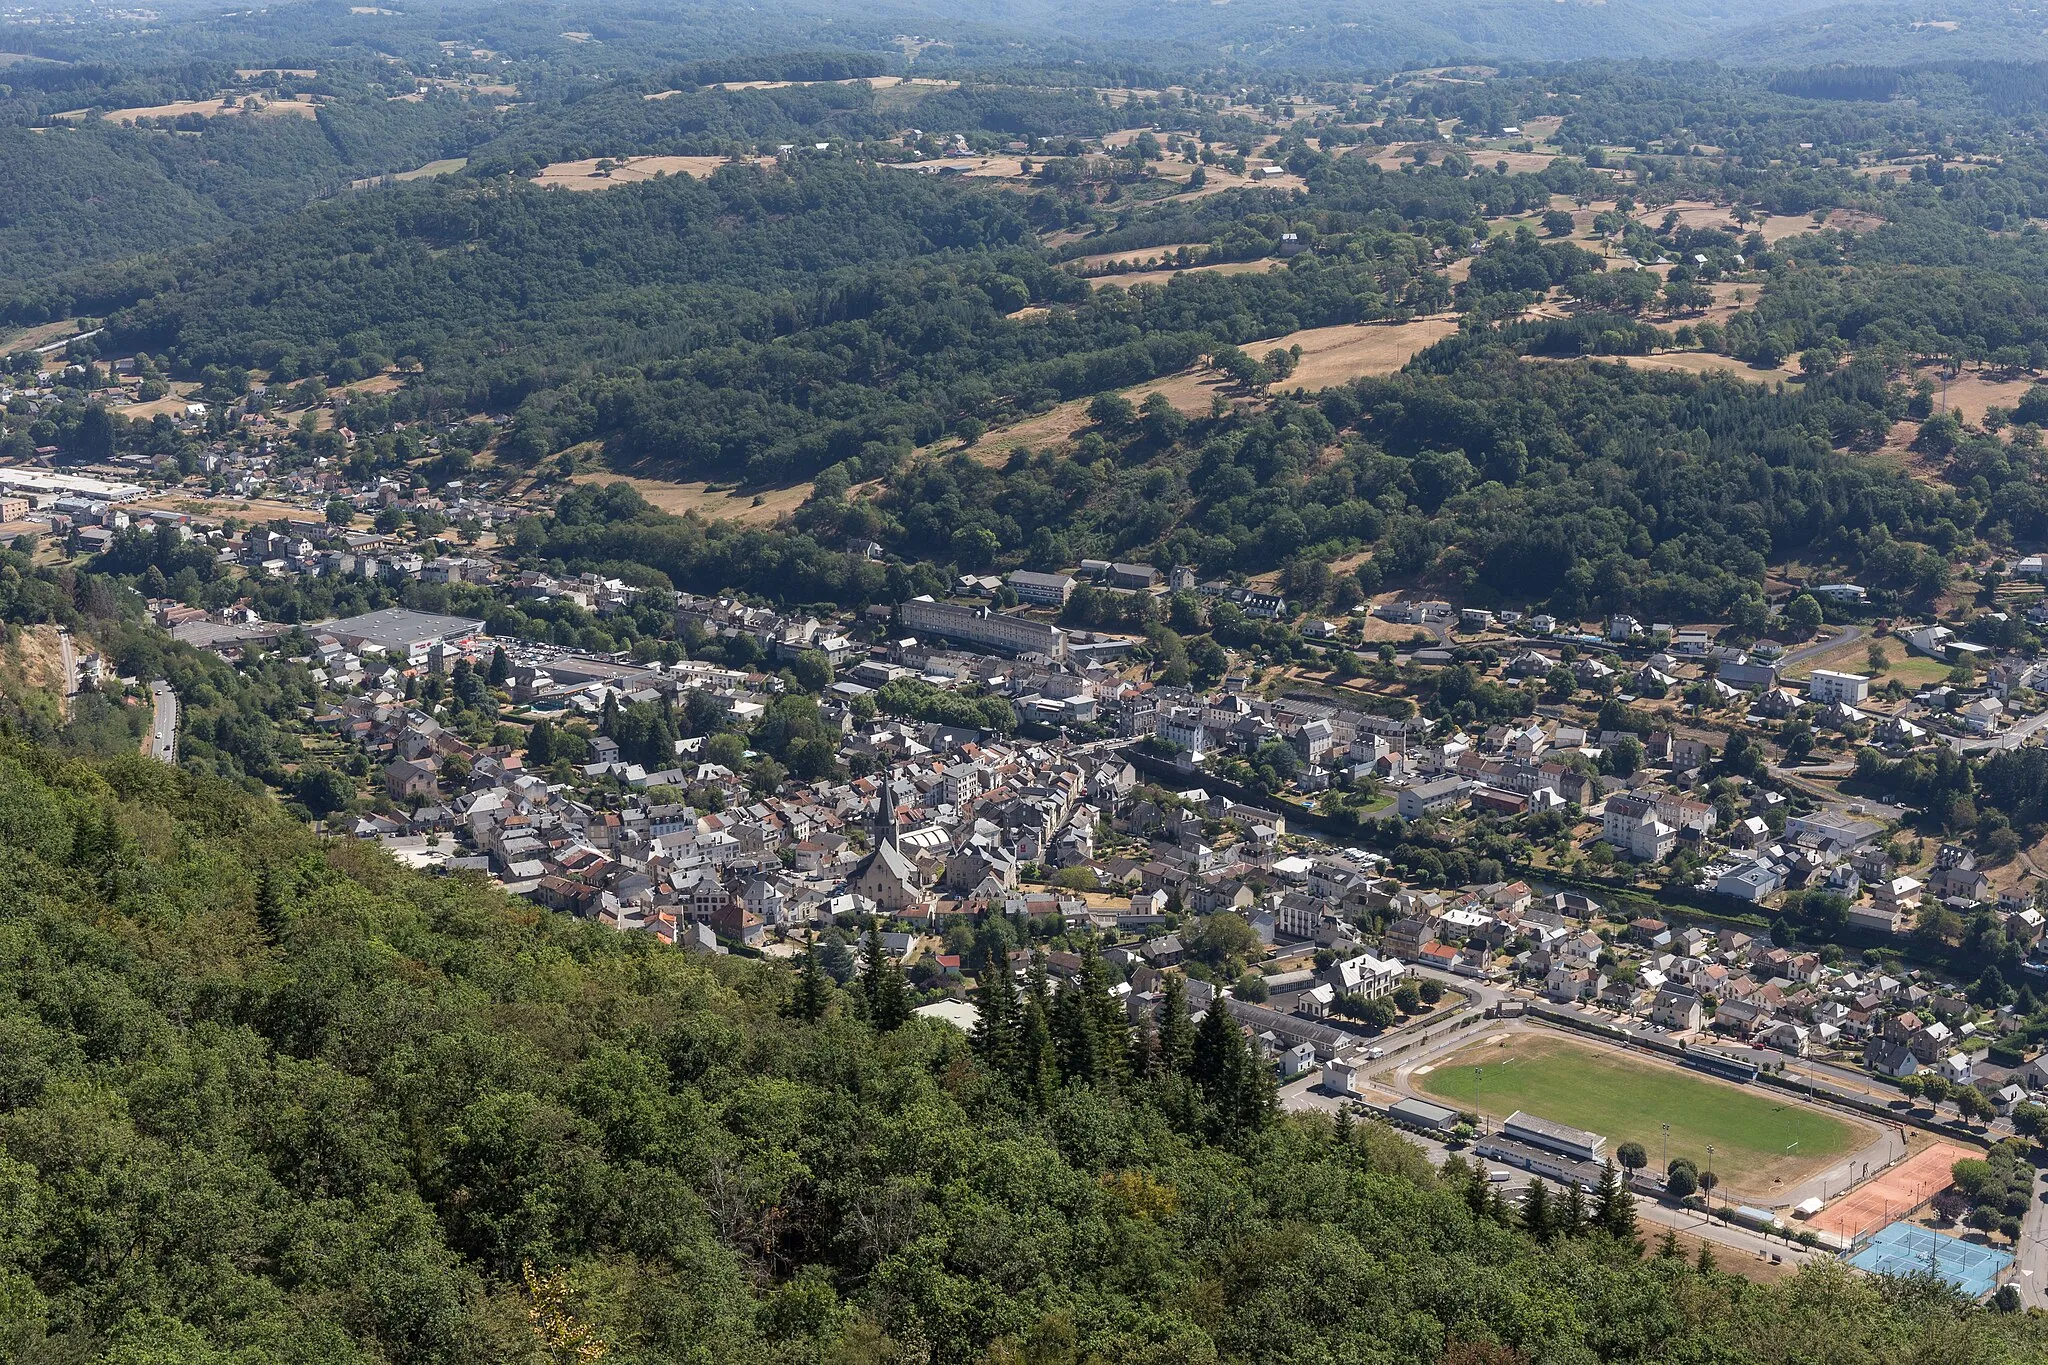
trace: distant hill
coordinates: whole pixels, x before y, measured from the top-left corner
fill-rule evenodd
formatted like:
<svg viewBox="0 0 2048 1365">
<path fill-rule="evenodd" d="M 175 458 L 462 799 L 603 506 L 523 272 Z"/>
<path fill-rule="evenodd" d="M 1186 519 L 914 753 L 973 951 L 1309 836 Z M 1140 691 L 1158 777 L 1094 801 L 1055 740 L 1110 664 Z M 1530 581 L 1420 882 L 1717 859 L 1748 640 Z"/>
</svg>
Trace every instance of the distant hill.
<svg viewBox="0 0 2048 1365">
<path fill-rule="evenodd" d="M 1828 63 L 1874 63 L 1902 65 L 1961 60 L 2048 61 L 2048 5 L 2034 0 L 1954 0 L 1953 4 L 1907 0 L 1893 4 L 1847 3 L 1815 8 L 1762 23 L 1727 38 L 1714 56 L 1727 63 L 1760 66 L 1800 66 Z"/>
</svg>

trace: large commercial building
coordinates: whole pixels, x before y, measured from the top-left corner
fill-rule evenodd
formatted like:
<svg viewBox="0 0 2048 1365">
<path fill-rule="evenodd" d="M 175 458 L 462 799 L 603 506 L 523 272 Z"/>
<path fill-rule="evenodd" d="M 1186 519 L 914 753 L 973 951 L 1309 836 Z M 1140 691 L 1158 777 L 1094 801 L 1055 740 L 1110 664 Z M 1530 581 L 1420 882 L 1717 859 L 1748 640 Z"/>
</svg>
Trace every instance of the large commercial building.
<svg viewBox="0 0 2048 1365">
<path fill-rule="evenodd" d="M 425 613 L 402 608 L 390 608 L 357 616 L 318 623 L 308 628 L 311 634 L 328 635 L 354 650 L 373 649 L 403 656 L 410 663 L 422 662 L 435 646 L 450 644 L 483 633 L 486 622 L 477 619 Z"/>
<path fill-rule="evenodd" d="M 1057 627 L 1018 616 L 942 603 L 923 595 L 902 604 L 901 612 L 904 629 L 916 635 L 935 635 L 1012 653 L 1037 652 L 1061 658 L 1065 645 L 1065 634 Z"/>
<path fill-rule="evenodd" d="M 76 496 L 99 502 L 116 503 L 130 502 L 145 496 L 147 490 L 137 485 L 113 482 L 67 471 L 37 469 L 14 466 L 0 466 L 0 489 L 15 493 L 48 496 Z"/>
</svg>

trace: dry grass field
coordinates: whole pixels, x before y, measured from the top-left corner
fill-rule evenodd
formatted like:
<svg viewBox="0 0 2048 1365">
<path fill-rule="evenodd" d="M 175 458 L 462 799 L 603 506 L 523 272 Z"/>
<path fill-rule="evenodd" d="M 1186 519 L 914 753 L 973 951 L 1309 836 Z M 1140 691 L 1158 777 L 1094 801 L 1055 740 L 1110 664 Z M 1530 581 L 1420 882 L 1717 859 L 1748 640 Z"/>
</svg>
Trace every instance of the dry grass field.
<svg viewBox="0 0 2048 1365">
<path fill-rule="evenodd" d="M 2014 407 L 2038 379 L 2028 375 L 2010 376 L 2001 371 L 1967 370 L 1944 386 L 1939 371 L 1929 370 L 1922 373 L 1936 385 L 1935 401 L 1937 412 L 1946 408 L 1967 423 L 1980 423 L 1991 406 Z"/>
<path fill-rule="evenodd" d="M 0 353 L 9 353 L 43 346 L 77 335 L 78 323 L 72 319 L 61 319 L 56 321 L 17 330 L 0 331 Z"/>
<path fill-rule="evenodd" d="M 398 173 L 389 178 L 394 182 L 408 182 L 436 177 L 461 171 L 469 160 L 464 156 L 433 161 L 409 171 Z M 352 181 L 352 189 L 367 189 L 381 182 L 382 177 L 370 177 Z"/>
<path fill-rule="evenodd" d="M 1704 201 L 1680 200 L 1668 205 L 1642 207 L 1634 215 L 1637 220 L 1653 226 L 1660 225 L 1669 212 L 1678 212 L 1680 226 L 1698 229 L 1716 228 L 1744 235 L 1751 231 L 1758 231 L 1769 244 L 1816 230 L 1813 220 L 1807 215 L 1770 215 L 1743 225 L 1734 219 L 1730 206 L 1711 204 Z M 1864 232 L 1883 225 L 1884 219 L 1860 210 L 1836 209 L 1829 213 L 1825 226 L 1849 232 Z"/>
<path fill-rule="evenodd" d="M 658 175 L 683 175 L 704 179 L 729 162 L 722 156 L 643 156 L 614 158 L 594 158 L 550 164 L 531 183 L 544 187 L 583 191 L 601 190 L 652 180 Z M 608 174 L 599 173 L 599 162 L 611 160 L 615 168 Z M 757 164 L 773 165 L 773 158 L 757 158 Z"/>
<path fill-rule="evenodd" d="M 1020 158 L 1011 156 L 999 157 L 969 157 L 942 158 L 915 162 L 891 163 L 896 169 L 934 175 L 944 170 L 956 170 L 962 177 L 991 179 L 1008 179 L 1020 177 L 1024 174 Z"/>
<path fill-rule="evenodd" d="M 235 98 L 231 105 L 223 97 L 210 100 L 193 100 L 108 111 L 100 116 L 109 123 L 131 124 L 140 119 L 176 118 L 188 115 L 215 117 L 247 115 L 251 111 L 244 107 L 241 98 Z M 288 100 L 264 101 L 259 99 L 254 113 L 259 116 L 315 118 L 319 107 L 310 96 L 299 96 Z M 58 116 L 83 118 L 88 111 Z"/>
<path fill-rule="evenodd" d="M 796 510 L 809 495 L 812 485 L 808 482 L 752 493 L 713 485 L 706 481 L 675 482 L 603 472 L 576 475 L 576 483 L 605 485 L 622 482 L 631 485 L 651 505 L 676 515 L 694 513 L 708 519 L 718 519 L 765 526 Z"/>
<path fill-rule="evenodd" d="M 1269 349 L 1302 346 L 1296 373 L 1286 382 L 1286 388 L 1314 391 L 1365 376 L 1394 374 L 1418 352 L 1458 331 L 1457 319 L 1449 316 L 1435 316 L 1402 323 L 1370 323 L 1308 329 L 1268 341 L 1253 342 L 1242 348 L 1254 356 L 1263 356 Z"/>
<path fill-rule="evenodd" d="M 1130 272 L 1099 276 L 1090 281 L 1094 288 L 1113 286 L 1129 289 L 1142 284 L 1162 284 L 1183 273 L 1239 274 L 1256 273 L 1283 268 L 1277 261 L 1265 260 L 1238 262 L 1221 262 L 1214 264 Z"/>
<path fill-rule="evenodd" d="M 1794 361 L 1776 369 L 1762 369 L 1730 356 L 1704 352 L 1671 352 L 1645 356 L 1601 357 L 1637 368 L 1704 375 L 1724 374 L 1757 383 L 1802 382 Z"/>
</svg>

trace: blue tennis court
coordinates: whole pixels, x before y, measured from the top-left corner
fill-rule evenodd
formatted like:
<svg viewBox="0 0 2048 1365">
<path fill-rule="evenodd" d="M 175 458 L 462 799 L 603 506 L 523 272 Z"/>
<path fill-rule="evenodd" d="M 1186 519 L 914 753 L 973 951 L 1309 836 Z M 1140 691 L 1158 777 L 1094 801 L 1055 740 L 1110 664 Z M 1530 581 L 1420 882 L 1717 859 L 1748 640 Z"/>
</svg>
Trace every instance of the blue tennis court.
<svg viewBox="0 0 2048 1365">
<path fill-rule="evenodd" d="M 1894 1222 L 1874 1235 L 1862 1249 L 1848 1259 L 1850 1265 L 1870 1273 L 1903 1276 L 1932 1272 L 1973 1298 L 1982 1298 L 1995 1288 L 1998 1276 L 2014 1262 L 2012 1255 L 1904 1222 Z"/>
</svg>

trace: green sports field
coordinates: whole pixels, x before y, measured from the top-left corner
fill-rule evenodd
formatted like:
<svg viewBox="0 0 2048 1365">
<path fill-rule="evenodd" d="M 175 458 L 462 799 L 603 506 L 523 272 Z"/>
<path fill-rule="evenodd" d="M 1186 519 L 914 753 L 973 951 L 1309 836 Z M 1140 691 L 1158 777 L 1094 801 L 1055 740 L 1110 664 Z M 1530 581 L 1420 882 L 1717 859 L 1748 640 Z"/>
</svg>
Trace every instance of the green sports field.
<svg viewBox="0 0 2048 1365">
<path fill-rule="evenodd" d="M 1769 1196 L 1777 1179 L 1789 1186 L 1873 1138 L 1866 1126 L 1801 1103 L 1775 1090 L 1733 1084 L 1548 1032 L 1527 1031 L 1474 1044 L 1410 1080 L 1415 1087 L 1454 1106 L 1503 1117 L 1517 1110 L 1607 1136 L 1609 1154 L 1630 1139 L 1642 1144 L 1654 1168 L 1663 1152 L 1662 1124 L 1670 1123 L 1669 1154 L 1693 1158 L 1704 1171 L 1709 1143 L 1715 1148 L 1713 1167 L 1727 1189 Z"/>
</svg>

